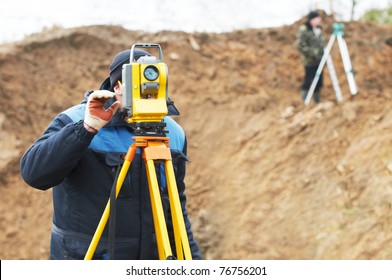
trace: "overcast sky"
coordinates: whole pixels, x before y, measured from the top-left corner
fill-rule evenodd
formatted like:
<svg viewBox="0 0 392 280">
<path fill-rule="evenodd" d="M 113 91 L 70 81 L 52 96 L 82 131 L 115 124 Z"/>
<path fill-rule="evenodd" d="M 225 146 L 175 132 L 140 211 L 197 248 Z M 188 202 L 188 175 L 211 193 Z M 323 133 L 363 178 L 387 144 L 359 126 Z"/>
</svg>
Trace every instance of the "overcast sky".
<svg viewBox="0 0 392 280">
<path fill-rule="evenodd" d="M 155 32 L 161 30 L 182 30 L 188 32 L 222 32 L 245 28 L 273 27 L 292 23 L 308 13 L 312 9 L 317 8 L 324 9 L 328 14 L 330 10 L 330 0 L 303 0 L 299 1 L 291 0 L 159 0 L 59 0 L 0 0 L 0 43 L 18 40 L 29 34 L 42 31 L 44 27 L 60 26 L 65 28 L 85 25 L 100 24 L 110 24 L 121 25 L 128 29 L 135 29 Z M 358 0 L 355 18 L 359 18 L 368 8 L 383 8 L 392 4 L 392 0 Z M 352 0 L 332 0 L 333 7 L 340 19 L 349 21 Z"/>
</svg>

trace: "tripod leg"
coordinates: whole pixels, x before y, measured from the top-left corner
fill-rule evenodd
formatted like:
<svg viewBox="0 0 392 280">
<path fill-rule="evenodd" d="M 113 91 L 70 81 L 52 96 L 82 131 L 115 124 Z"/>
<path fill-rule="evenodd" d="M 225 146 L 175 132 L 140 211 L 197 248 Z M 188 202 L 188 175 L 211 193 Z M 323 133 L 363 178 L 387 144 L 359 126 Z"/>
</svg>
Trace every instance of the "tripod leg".
<svg viewBox="0 0 392 280">
<path fill-rule="evenodd" d="M 330 75 L 335 93 L 337 101 L 340 102 L 344 99 L 343 98 L 340 86 L 339 87 L 339 82 L 337 77 L 335 69 L 331 56 L 329 54 L 327 61 L 327 65 Z"/>
<path fill-rule="evenodd" d="M 151 201 L 154 225 L 156 235 L 159 259 L 165 260 L 172 256 L 172 252 L 171 248 L 165 219 L 162 204 L 158 183 L 156 174 L 155 169 L 154 161 L 151 159 L 146 159 L 146 166 L 148 181 L 150 197 Z"/>
<path fill-rule="evenodd" d="M 324 53 L 319 65 L 312 83 L 304 102 L 306 106 L 307 105 L 309 104 L 315 89 L 318 81 L 320 77 L 321 73 L 326 62 L 333 44 L 336 37 L 335 35 L 332 35 L 329 41 L 327 46 L 324 51 Z"/>
<path fill-rule="evenodd" d="M 351 95 L 355 95 L 358 92 L 354 78 L 352 67 L 348 51 L 347 45 L 345 41 L 342 36 L 338 36 L 337 38 L 340 51 L 348 81 L 350 89 Z"/>
<path fill-rule="evenodd" d="M 87 260 L 91 260 L 101 237 L 106 225 L 109 218 L 110 210 L 110 198 L 107 203 L 103 214 L 97 228 L 89 247 L 84 259 Z M 122 186 L 128 171 L 131 163 L 136 153 L 137 146 L 134 143 L 128 150 L 124 160 L 124 163 L 119 174 L 119 177 L 116 184 L 116 199 Z"/>
<path fill-rule="evenodd" d="M 167 179 L 167 183 L 169 196 L 172 219 L 175 239 L 177 259 L 183 260 L 185 254 L 185 260 L 191 260 L 192 258 L 187 234 L 183 215 L 180 201 L 176 182 L 172 162 L 171 160 L 165 160 L 165 171 Z"/>
</svg>

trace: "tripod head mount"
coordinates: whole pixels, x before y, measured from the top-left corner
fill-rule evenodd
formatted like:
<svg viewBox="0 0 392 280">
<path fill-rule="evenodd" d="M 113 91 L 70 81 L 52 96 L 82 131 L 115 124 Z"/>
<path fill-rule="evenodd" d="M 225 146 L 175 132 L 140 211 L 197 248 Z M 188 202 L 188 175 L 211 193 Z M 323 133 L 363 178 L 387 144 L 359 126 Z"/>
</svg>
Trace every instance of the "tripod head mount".
<svg viewBox="0 0 392 280">
<path fill-rule="evenodd" d="M 343 36 L 344 34 L 343 29 L 344 31 L 344 24 L 342 23 L 334 23 L 333 26 L 333 34 L 337 36 Z"/>
<path fill-rule="evenodd" d="M 166 129 L 166 124 L 163 120 L 162 122 L 140 122 L 130 123 L 130 125 L 134 130 L 135 136 L 142 136 L 161 137 L 165 137 L 168 132 Z"/>
</svg>

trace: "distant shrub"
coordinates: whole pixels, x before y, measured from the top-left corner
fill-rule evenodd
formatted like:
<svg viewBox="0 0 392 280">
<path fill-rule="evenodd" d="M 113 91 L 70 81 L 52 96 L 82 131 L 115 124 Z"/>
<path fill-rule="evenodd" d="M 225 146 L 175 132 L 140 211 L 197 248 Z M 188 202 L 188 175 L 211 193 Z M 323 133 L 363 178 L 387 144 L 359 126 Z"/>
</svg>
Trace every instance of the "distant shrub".
<svg viewBox="0 0 392 280">
<path fill-rule="evenodd" d="M 384 9 L 372 9 L 367 11 L 360 19 L 361 21 L 368 22 L 381 23 L 392 24 L 392 3 L 388 8 Z"/>
</svg>

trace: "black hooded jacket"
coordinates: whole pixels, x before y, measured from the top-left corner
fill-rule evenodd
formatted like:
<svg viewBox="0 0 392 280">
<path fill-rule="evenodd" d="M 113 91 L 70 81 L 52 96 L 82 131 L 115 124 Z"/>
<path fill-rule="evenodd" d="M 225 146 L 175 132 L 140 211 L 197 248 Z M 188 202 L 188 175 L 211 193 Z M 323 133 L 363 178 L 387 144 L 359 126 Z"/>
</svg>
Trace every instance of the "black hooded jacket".
<svg viewBox="0 0 392 280">
<path fill-rule="evenodd" d="M 105 208 L 118 167 L 123 161 L 122 157 L 133 143 L 133 130 L 123 119 L 120 113 L 116 114 L 107 125 L 94 134 L 87 131 L 83 125 L 86 103 L 84 102 L 68 109 L 56 116 L 44 133 L 25 153 L 21 160 L 21 174 L 26 183 L 35 188 L 43 190 L 52 189 L 54 210 L 51 240 L 51 259 L 83 259 Z M 138 151 L 131 165 L 116 202 L 116 220 L 115 259 L 158 259 L 145 165 Z M 165 117 L 173 162 L 174 170 L 187 232 L 193 259 L 201 259 L 198 246 L 194 240 L 186 207 L 185 185 L 184 181 L 186 165 L 186 138 L 183 130 L 171 117 Z M 169 202 L 163 166 L 157 166 L 157 172 L 165 216 L 170 217 Z M 108 251 L 108 233 L 106 228 L 95 252 L 94 259 L 105 259 Z M 171 219 L 167 218 L 170 238 L 173 240 L 171 225 Z M 107 89 L 110 84 L 107 79 L 100 88 Z M 178 112 L 171 104 L 168 109 L 172 114 Z M 114 100 L 109 100 L 107 105 L 111 104 Z"/>
</svg>

